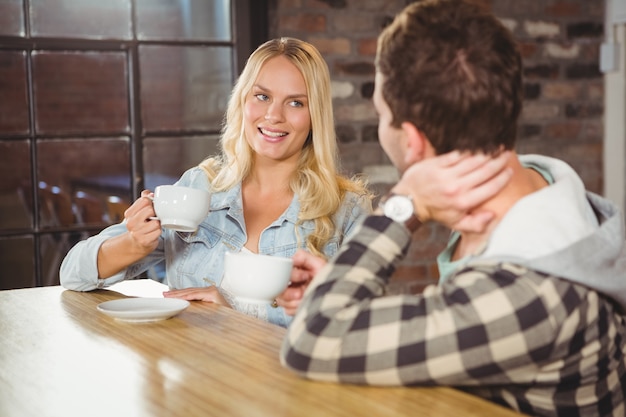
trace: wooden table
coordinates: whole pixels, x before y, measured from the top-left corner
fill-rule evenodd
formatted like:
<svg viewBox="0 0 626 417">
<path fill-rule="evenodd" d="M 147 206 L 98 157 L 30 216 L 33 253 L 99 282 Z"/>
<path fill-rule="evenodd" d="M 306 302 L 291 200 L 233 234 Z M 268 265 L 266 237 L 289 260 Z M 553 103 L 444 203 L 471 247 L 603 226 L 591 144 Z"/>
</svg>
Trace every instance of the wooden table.
<svg viewBox="0 0 626 417">
<path fill-rule="evenodd" d="M 452 417 L 515 416 L 519 414 L 451 388 L 382 388 L 331 384 L 304 380 L 281 367 L 277 356 L 285 329 L 249 317 L 230 309 L 195 301 L 188 309 L 171 319 L 147 323 L 130 323 L 116 320 L 95 309 L 100 302 L 127 297 L 119 292 L 102 290 L 86 293 L 69 291 L 57 286 L 28 289 L 0 291 L 0 417 L 57 417 L 222 416 L 269 417 L 292 416 L 314 417 L 347 416 L 447 416 Z"/>
</svg>

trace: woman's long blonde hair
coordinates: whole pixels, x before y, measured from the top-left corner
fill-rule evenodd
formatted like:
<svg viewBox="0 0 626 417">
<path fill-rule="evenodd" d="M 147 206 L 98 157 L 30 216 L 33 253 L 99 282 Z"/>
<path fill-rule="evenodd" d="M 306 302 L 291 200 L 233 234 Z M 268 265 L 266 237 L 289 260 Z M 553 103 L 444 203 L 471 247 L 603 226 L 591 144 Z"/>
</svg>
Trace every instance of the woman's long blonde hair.
<svg viewBox="0 0 626 417">
<path fill-rule="evenodd" d="M 244 103 L 264 63 L 274 57 L 282 55 L 291 61 L 300 71 L 304 78 L 308 96 L 312 131 L 302 150 L 297 167 L 290 182 L 290 189 L 299 196 L 300 208 L 298 222 L 312 220 L 315 225 L 314 231 L 305 238 L 307 250 L 319 256 L 324 256 L 322 250 L 333 235 L 336 227 L 333 223 L 332 216 L 339 209 L 345 193 L 349 191 L 372 199 L 366 184 L 362 179 L 345 177 L 338 173 L 338 152 L 333 113 L 329 70 L 325 61 L 314 45 L 295 38 L 282 37 L 265 42 L 251 54 L 231 93 L 220 140 L 221 155 L 208 158 L 200 164 L 209 177 L 214 191 L 224 191 L 243 181 L 251 171 L 253 163 L 253 151 L 244 137 Z"/>
</svg>

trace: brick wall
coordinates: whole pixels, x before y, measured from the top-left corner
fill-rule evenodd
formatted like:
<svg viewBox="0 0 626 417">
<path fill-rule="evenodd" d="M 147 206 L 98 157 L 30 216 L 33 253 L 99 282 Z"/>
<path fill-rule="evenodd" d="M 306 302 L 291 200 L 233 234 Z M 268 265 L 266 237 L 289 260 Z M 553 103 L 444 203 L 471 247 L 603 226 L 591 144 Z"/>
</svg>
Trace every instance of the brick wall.
<svg viewBox="0 0 626 417">
<path fill-rule="evenodd" d="M 518 149 L 519 153 L 539 153 L 560 158 L 571 164 L 579 173 L 590 190 L 601 193 L 603 188 L 602 169 L 603 109 L 603 78 L 598 65 L 599 46 L 603 36 L 604 0 L 483 0 L 515 35 L 521 46 L 525 62 L 525 108 L 521 119 Z M 328 62 L 333 83 L 334 107 L 343 167 L 349 173 L 365 172 L 369 174 L 375 191 L 382 192 L 395 180 L 396 174 L 377 142 L 377 118 L 371 101 L 374 73 L 373 63 L 378 33 L 410 0 L 277 0 L 270 2 L 270 37 L 292 36 L 307 40 L 318 47 Z M 441 227 L 432 225 L 419 230 L 410 249 L 410 255 L 399 267 L 392 282 L 392 291 L 415 292 L 437 279 L 436 254 L 444 247 L 448 231 Z"/>
</svg>

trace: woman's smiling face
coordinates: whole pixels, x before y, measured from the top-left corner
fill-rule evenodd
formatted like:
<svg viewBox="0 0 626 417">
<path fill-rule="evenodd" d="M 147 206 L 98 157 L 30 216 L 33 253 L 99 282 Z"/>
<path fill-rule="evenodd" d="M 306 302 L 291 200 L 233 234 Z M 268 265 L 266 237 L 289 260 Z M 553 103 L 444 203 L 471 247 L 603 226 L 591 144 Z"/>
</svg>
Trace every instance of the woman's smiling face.
<svg viewBox="0 0 626 417">
<path fill-rule="evenodd" d="M 297 160 L 311 129 L 311 120 L 306 85 L 303 76 L 296 66 L 283 56 L 278 56 L 268 60 L 264 63 L 252 88 L 245 101 L 244 108 L 245 130 L 246 139 L 256 154 L 255 158 L 266 158 L 278 161 L 293 159 Z"/>
</svg>

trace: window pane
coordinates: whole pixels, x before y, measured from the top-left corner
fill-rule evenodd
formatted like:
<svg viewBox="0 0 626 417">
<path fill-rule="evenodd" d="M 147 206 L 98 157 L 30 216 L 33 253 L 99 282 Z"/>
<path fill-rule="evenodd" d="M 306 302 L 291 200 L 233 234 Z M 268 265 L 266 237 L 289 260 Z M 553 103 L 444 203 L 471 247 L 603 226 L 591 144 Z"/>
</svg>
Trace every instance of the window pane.
<svg viewBox="0 0 626 417">
<path fill-rule="evenodd" d="M 84 53 L 62 52 L 33 52 L 34 78 L 34 89 L 36 113 L 36 128 L 38 133 L 58 134 L 63 133 L 125 133 L 129 131 L 128 92 L 126 79 L 127 75 L 126 56 L 124 52 Z"/>
<path fill-rule="evenodd" d="M 137 34 L 139 39 L 190 40 L 225 41 L 231 41 L 230 8 L 230 0 L 136 0 Z"/>
<path fill-rule="evenodd" d="M 0 141 L 0 154 L 3 162 L 0 166 L 0 200 L 0 229 L 31 229 L 33 224 L 33 195 L 31 175 L 30 146 L 28 141 Z"/>
<path fill-rule="evenodd" d="M 46 233 L 41 235 L 39 240 L 41 269 L 41 275 L 42 285 L 47 286 L 60 284 L 59 275 L 59 271 L 62 261 L 69 250 L 73 246 L 80 241 L 89 237 L 91 233 L 85 232 L 63 232 L 59 233 Z"/>
<path fill-rule="evenodd" d="M 141 94 L 144 131 L 218 130 L 220 126 L 232 85 L 232 65 L 231 48 L 223 47 L 141 46 L 140 51 Z"/>
<path fill-rule="evenodd" d="M 24 28 L 23 7 L 23 0 L 0 0 L 0 35 L 24 36 L 25 34 Z"/>
<path fill-rule="evenodd" d="M 131 27 L 131 13 L 130 0 L 30 0 L 31 31 L 33 36 L 103 39 L 130 39 L 132 34 Z"/>
<path fill-rule="evenodd" d="M 219 150 L 218 136 L 212 135 L 208 136 L 183 137 L 165 138 L 149 138 L 144 140 L 144 150 L 143 155 L 145 175 L 145 187 L 153 191 L 156 186 L 164 184 L 171 184 L 178 180 L 181 175 L 188 169 L 197 165 L 208 156 L 217 154 Z"/>
<path fill-rule="evenodd" d="M 3 134 L 25 134 L 29 133 L 28 105 L 26 79 L 26 57 L 25 52 L 4 51 L 0 51 L 0 132 Z"/>
<path fill-rule="evenodd" d="M 0 238 L 0 270 L 4 272 L 0 276 L 0 290 L 31 287 L 36 285 L 35 273 L 34 244 L 32 237 L 10 237 L 8 238 Z"/>
<path fill-rule="evenodd" d="M 130 148 L 128 137 L 116 139 L 97 139 L 47 140 L 38 142 L 38 163 L 40 211 L 40 224 L 43 228 L 79 225 L 90 225 L 103 226 L 118 220 L 111 219 L 109 203 L 112 198 L 129 202 L 132 195 L 131 189 Z"/>
</svg>

